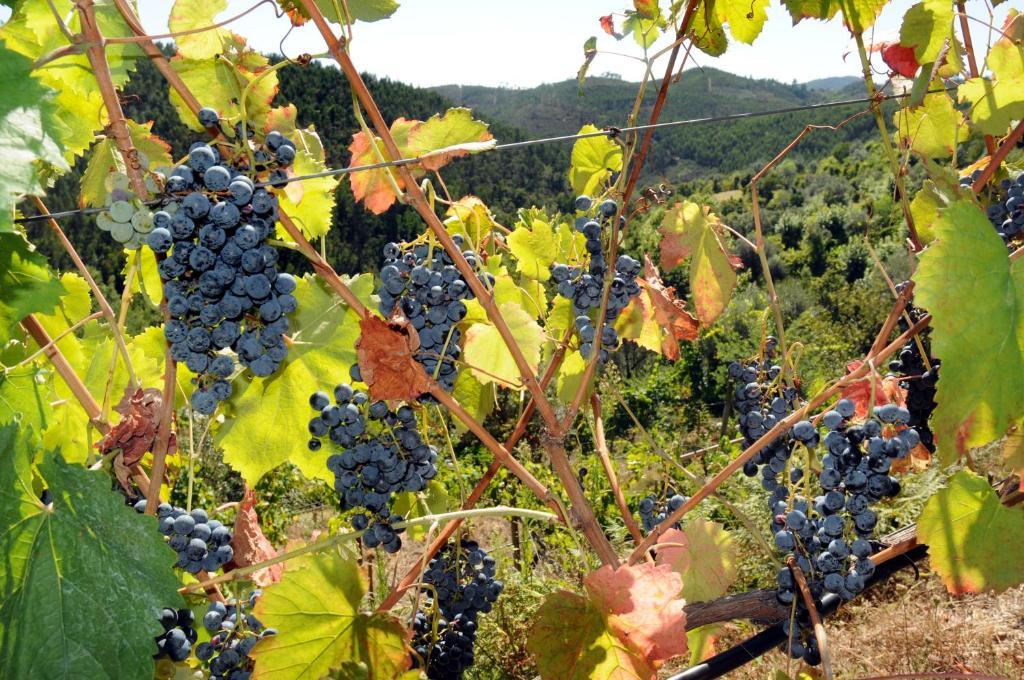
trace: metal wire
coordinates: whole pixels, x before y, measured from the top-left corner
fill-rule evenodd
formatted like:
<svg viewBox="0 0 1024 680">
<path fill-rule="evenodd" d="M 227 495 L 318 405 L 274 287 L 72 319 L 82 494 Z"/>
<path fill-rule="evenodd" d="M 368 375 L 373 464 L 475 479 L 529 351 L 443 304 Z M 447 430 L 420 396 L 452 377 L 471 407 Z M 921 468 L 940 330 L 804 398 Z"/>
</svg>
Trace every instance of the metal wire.
<svg viewBox="0 0 1024 680">
<path fill-rule="evenodd" d="M 647 130 L 726 122 L 807 111 L 811 111 L 874 102 L 874 97 L 859 98 L 752 112 L 747 112 L 700 118 L 688 119 L 625 127 L 609 127 L 593 132 L 556 136 L 497 144 L 487 151 L 497 151 L 536 145 L 599 137 L 614 137 L 621 134 Z M 416 164 L 422 161 L 424 157 L 412 157 L 343 168 L 331 169 L 299 176 L 294 176 L 272 182 L 268 181 L 254 183 L 256 187 L 278 187 L 284 184 L 312 179 L 344 175 L 356 172 Z M 14 222 L 22 224 L 69 217 L 77 215 L 89 215 L 103 212 L 107 208 L 84 208 L 18 218 Z M 876 99 L 885 101 L 907 97 L 910 93 L 885 95 Z M 929 93 L 954 90 L 955 87 L 932 89 Z M 146 205 L 155 205 L 160 201 L 150 201 Z"/>
</svg>

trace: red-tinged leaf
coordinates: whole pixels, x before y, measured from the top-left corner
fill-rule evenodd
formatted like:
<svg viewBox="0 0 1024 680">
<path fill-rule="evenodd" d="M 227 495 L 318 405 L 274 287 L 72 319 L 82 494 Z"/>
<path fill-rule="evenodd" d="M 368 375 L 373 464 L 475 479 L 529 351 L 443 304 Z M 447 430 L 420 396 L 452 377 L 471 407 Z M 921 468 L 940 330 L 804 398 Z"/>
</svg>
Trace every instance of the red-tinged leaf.
<svg viewBox="0 0 1024 680">
<path fill-rule="evenodd" d="M 151 450 L 155 441 L 160 412 L 163 401 L 161 391 L 154 388 L 140 389 L 131 394 L 127 394 L 115 408 L 117 412 L 122 414 L 122 419 L 97 445 L 103 455 L 120 448 L 121 463 L 128 468 L 138 463 L 146 452 Z M 176 441 L 172 433 L 168 448 L 168 454 L 173 455 L 176 449 Z"/>
<path fill-rule="evenodd" d="M 361 334 L 356 344 L 359 365 L 363 380 L 368 384 L 370 397 L 375 400 L 397 400 L 412 401 L 428 391 L 427 374 L 413 356 L 419 345 L 418 335 L 407 319 L 397 314 L 387 321 L 371 315 L 360 322 Z"/>
<path fill-rule="evenodd" d="M 875 49 L 879 51 L 883 60 L 893 72 L 907 78 L 913 78 L 920 67 L 915 55 L 914 47 L 906 47 L 897 42 L 878 44 Z"/>
<path fill-rule="evenodd" d="M 617 36 L 614 26 L 613 14 L 610 14 L 605 16 L 600 17 L 599 20 L 602 30 L 607 34 L 613 36 Z"/>
<path fill-rule="evenodd" d="M 388 173 L 394 173 L 389 167 L 360 171 L 349 175 L 350 184 L 355 201 L 362 201 L 365 207 L 375 214 L 383 214 L 393 205 L 397 198 L 391 183 L 388 179 Z M 368 137 L 361 131 L 353 135 L 353 142 L 348 148 L 352 155 L 349 167 L 373 164 L 379 161 Z M 398 117 L 392 124 L 390 129 L 400 150 L 403 150 L 410 135 L 422 122 Z M 381 158 L 388 160 L 388 154 L 380 138 L 374 136 L 374 142 Z M 404 190 L 404 185 L 395 173 L 395 182 L 399 189 Z"/>
<path fill-rule="evenodd" d="M 277 556 L 277 552 L 260 528 L 258 516 L 255 510 L 256 498 L 252 489 L 247 488 L 238 509 L 231 545 L 233 549 L 233 562 L 235 567 L 243 567 L 262 562 Z M 284 571 L 285 563 L 279 563 L 252 573 L 249 578 L 261 588 L 279 581 Z"/>
<path fill-rule="evenodd" d="M 634 0 L 634 7 L 641 16 L 646 19 L 656 19 L 660 14 L 660 10 L 658 4 L 658 0 Z"/>
<path fill-rule="evenodd" d="M 699 328 L 699 321 L 685 309 L 685 303 L 675 297 L 675 288 L 664 286 L 657 268 L 645 254 L 644 259 L 644 276 L 640 281 L 641 287 L 645 289 L 653 308 L 654 317 L 666 332 L 665 341 L 670 349 L 665 353 L 667 357 L 674 360 L 679 356 L 678 340 L 694 341 L 698 336 Z"/>
<path fill-rule="evenodd" d="M 293 104 L 288 104 L 284 106 L 272 108 L 268 113 L 264 129 L 264 133 L 274 130 L 278 131 L 287 136 L 291 134 L 297 127 L 297 107 Z"/>
<path fill-rule="evenodd" d="M 443 167 L 454 158 L 487 150 L 493 147 L 496 143 L 489 131 L 486 123 L 473 119 L 471 110 L 458 107 L 450 109 L 443 114 L 436 114 L 409 131 L 407 143 L 404 147 L 408 155 L 421 158 L 422 167 L 430 171 L 436 171 Z"/>
<path fill-rule="evenodd" d="M 634 566 L 621 566 L 617 570 L 607 565 L 587 576 L 583 582 L 593 603 L 606 616 L 610 629 L 632 649 L 655 667 L 660 662 L 687 653 L 686 636 L 680 633 L 685 630 L 686 616 L 683 609 L 685 601 L 679 597 L 683 584 L 681 576 L 669 566 L 642 563 Z"/>
<path fill-rule="evenodd" d="M 904 391 L 899 385 L 899 380 L 894 376 L 887 376 L 881 379 L 876 373 L 872 376 L 859 379 L 844 387 L 841 393 L 842 398 L 848 399 L 854 403 L 857 417 L 864 418 L 868 415 L 868 410 L 872 396 L 872 385 L 874 390 L 874 403 L 876 407 L 891 403 L 901 406 L 905 406 L 905 396 Z M 847 363 L 847 375 L 862 367 L 863 362 L 858 360 Z"/>
<path fill-rule="evenodd" d="M 682 577 L 683 585 L 682 595 L 688 602 L 707 601 L 724 595 L 735 580 L 736 572 L 737 549 L 731 534 L 718 523 L 706 520 L 695 519 L 688 522 L 683 530 L 671 529 L 662 534 L 658 542 L 657 563 L 667 565 Z"/>
</svg>

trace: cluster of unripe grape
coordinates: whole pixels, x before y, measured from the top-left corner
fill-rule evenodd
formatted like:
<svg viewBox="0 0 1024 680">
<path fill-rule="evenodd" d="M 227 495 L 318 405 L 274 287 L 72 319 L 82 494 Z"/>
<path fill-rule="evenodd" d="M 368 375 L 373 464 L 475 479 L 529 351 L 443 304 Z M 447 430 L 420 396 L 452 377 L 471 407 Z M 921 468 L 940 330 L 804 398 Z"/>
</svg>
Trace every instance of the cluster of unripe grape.
<svg viewBox="0 0 1024 680">
<path fill-rule="evenodd" d="M 557 285 L 558 294 L 572 301 L 580 354 L 588 360 L 596 351 L 601 362 L 606 361 L 610 352 L 619 346 L 619 338 L 613 323 L 633 298 L 640 293 L 640 287 L 637 278 L 642 268 L 640 262 L 627 255 L 618 255 L 612 272 L 604 323 L 598 332 L 594 311 L 600 309 L 610 268 L 605 259 L 602 235 L 610 226 L 618 213 L 619 205 L 609 198 L 595 207 L 593 198 L 584 195 L 576 198 L 575 207 L 578 214 L 574 227 L 584 235 L 588 261 L 587 266 L 573 266 L 557 263 L 552 266 L 551 277 Z"/>
</svg>

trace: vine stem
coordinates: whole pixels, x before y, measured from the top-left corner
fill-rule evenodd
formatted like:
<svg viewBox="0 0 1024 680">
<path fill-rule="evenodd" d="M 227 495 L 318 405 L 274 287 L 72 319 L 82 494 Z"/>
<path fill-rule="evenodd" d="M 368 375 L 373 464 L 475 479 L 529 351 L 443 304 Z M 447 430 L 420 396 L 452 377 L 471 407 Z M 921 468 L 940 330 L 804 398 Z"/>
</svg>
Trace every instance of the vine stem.
<svg viewBox="0 0 1024 680">
<path fill-rule="evenodd" d="M 46 221 L 70 257 L 81 275 L 85 280 L 90 290 L 97 301 L 103 316 L 108 320 L 115 343 L 123 358 L 129 376 L 130 384 L 133 390 L 140 386 L 127 346 L 126 342 L 113 309 L 78 253 L 58 223 L 51 217 Z M 35 195 L 30 198 L 42 215 L 49 216 L 49 211 L 41 199 Z"/>
<path fill-rule="evenodd" d="M 461 525 L 462 518 L 449 522 L 431 542 L 394 589 L 392 589 L 377 610 L 387 611 L 394 607 L 403 595 L 420 577 L 421 570 L 443 546 Z M 480 499 L 497 473 L 503 465 L 496 456 L 462 504 L 464 510 L 472 509 Z M 531 399 L 527 404 L 505 444 L 505 449 L 511 451 L 525 434 L 527 426 L 534 413 L 536 403 Z M 558 346 L 540 381 L 541 386 L 546 389 L 555 375 L 564 358 L 566 343 L 571 335 L 571 329 L 567 329 L 564 336 L 564 342 Z"/>
<path fill-rule="evenodd" d="M 827 635 L 804 574 L 797 562 L 795 556 L 790 555 L 786 561 L 800 592 L 811 621 L 821 657 L 824 675 L 826 680 L 832 680 L 833 675 L 830 650 L 828 646 Z"/>
<path fill-rule="evenodd" d="M 242 567 L 201 582 L 190 584 L 179 589 L 178 593 L 185 594 L 204 590 L 215 585 L 240 579 L 244 576 L 276 564 L 298 557 L 327 550 L 335 546 L 360 538 L 366 530 L 340 533 L 321 541 L 282 553 L 267 560 Z M 417 526 L 429 526 L 435 523 L 444 523 L 455 520 L 473 517 L 503 517 L 514 516 L 545 521 L 558 520 L 554 514 L 541 511 L 505 506 L 497 506 L 489 508 L 481 508 L 428 515 L 392 524 L 395 529 L 402 529 Z"/>
<path fill-rule="evenodd" d="M 136 195 L 144 201 L 148 196 L 137 151 L 134 147 L 111 74 L 103 45 L 103 37 L 96 19 L 93 0 L 75 0 L 80 17 L 83 35 L 90 44 L 86 52 L 109 118 L 109 124 L 117 147 L 125 162 L 126 172 Z"/>
<path fill-rule="evenodd" d="M 911 243 L 915 252 L 921 251 L 923 247 L 915 226 L 906 189 L 904 170 L 898 159 L 881 110 L 879 95 L 873 82 L 870 63 L 861 32 L 855 32 L 854 35 L 862 68 L 863 77 L 869 96 L 875 99 L 871 106 L 881 137 L 883 148 L 890 163 L 894 178 L 895 185 L 900 198 L 900 202 L 908 229 Z"/>
<path fill-rule="evenodd" d="M 836 131 L 869 111 L 865 110 L 854 114 L 835 125 L 808 125 L 780 152 L 750 179 L 750 186 L 755 234 L 756 248 L 769 296 L 769 301 L 775 321 L 781 355 L 787 359 L 783 364 L 783 378 L 792 384 L 789 357 L 785 336 L 784 323 L 777 293 L 769 266 L 761 216 L 758 186 L 760 180 L 796 147 L 804 137 L 814 130 L 822 129 L 832 131 Z"/>
<path fill-rule="evenodd" d="M 548 435 L 545 445 L 551 464 L 570 498 L 572 509 L 587 540 L 605 564 L 617 564 L 615 552 L 600 526 L 571 469 L 564 448 L 558 440 L 564 437 L 564 429 L 559 420 L 503 316 L 495 303 L 492 292 L 484 285 L 448 233 L 444 225 L 430 207 L 422 191 L 408 168 L 404 166 L 396 166 L 398 175 L 405 185 L 407 201 L 418 213 L 450 256 L 507 347 L 520 373 L 524 385 L 536 402 L 536 409 L 546 423 Z M 393 158 L 401 158 L 401 153 L 376 103 L 351 59 L 312 0 L 299 0 L 302 6 L 312 19 L 325 41 L 331 54 L 338 63 L 378 133 L 389 155 Z"/>
<path fill-rule="evenodd" d="M 979 78 L 979 72 L 969 26 L 969 22 L 966 13 L 965 0 L 957 0 L 956 3 L 961 31 L 963 37 L 963 41 L 968 60 L 969 72 L 972 78 Z M 986 134 L 984 138 L 988 154 L 993 155 L 996 149 L 993 137 L 992 135 Z"/>
<path fill-rule="evenodd" d="M 666 517 L 629 556 L 629 564 L 633 564 L 645 554 L 656 542 L 661 534 L 679 520 L 713 492 L 748 460 L 772 441 L 789 431 L 795 424 L 827 401 L 844 387 L 868 374 L 872 365 L 880 362 L 898 350 L 907 341 L 929 325 L 932 317 L 928 313 L 905 332 L 878 352 L 869 355 L 859 368 L 837 380 L 803 406 L 778 423 L 712 478 L 681 506 Z"/>
<path fill-rule="evenodd" d="M 613 493 L 614 498 L 627 529 L 638 546 L 644 538 L 629 508 L 617 478 L 605 436 L 600 398 L 596 393 L 591 396 L 591 403 L 593 418 L 593 431 L 596 451 Z"/>
<path fill-rule="evenodd" d="M 145 513 L 154 516 L 160 501 L 160 487 L 166 471 L 166 458 L 172 433 L 176 379 L 176 363 L 171 355 L 171 348 L 169 343 L 165 343 L 165 368 L 163 382 L 161 411 L 156 434 L 156 442 L 152 450 L 153 458 L 150 483 L 146 495 L 147 502 Z M 165 324 L 169 317 L 166 298 L 161 303 L 161 309 L 163 313 Z"/>
<path fill-rule="evenodd" d="M 1022 119 L 1014 129 L 1002 142 L 979 177 L 972 185 L 972 189 L 975 193 L 979 193 L 995 172 L 1006 157 L 1014 147 L 1024 136 L 1024 121 Z"/>
</svg>

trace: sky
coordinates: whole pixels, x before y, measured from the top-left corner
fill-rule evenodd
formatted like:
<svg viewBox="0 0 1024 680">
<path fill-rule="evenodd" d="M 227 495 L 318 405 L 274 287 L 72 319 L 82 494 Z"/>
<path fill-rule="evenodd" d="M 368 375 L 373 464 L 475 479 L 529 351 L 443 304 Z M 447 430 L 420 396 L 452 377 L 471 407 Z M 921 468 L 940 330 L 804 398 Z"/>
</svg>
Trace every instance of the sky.
<svg viewBox="0 0 1024 680">
<path fill-rule="evenodd" d="M 401 6 L 390 19 L 373 23 L 356 23 L 351 52 L 359 69 L 419 86 L 450 84 L 527 87 L 574 78 L 582 60 L 582 42 L 596 34 L 599 49 L 640 55 L 639 47 L 628 38 L 620 42 L 601 32 L 597 17 L 632 5 L 628 0 L 400 0 Z M 733 42 L 724 56 L 715 59 L 694 50 L 693 66 L 710 66 L 744 76 L 802 82 L 819 78 L 844 75 L 859 76 L 860 68 L 854 45 L 841 21 L 805 21 L 793 28 L 788 12 L 777 0 L 772 0 L 765 28 L 752 47 Z M 231 25 L 232 30 L 247 37 L 254 48 L 264 52 L 284 52 L 290 56 L 324 51 L 324 44 L 312 24 L 288 32 L 288 21 L 276 19 L 270 2 Z M 589 74 L 615 73 L 628 80 L 639 80 L 643 73 L 642 63 L 622 56 L 598 54 Z M 894 0 L 885 9 L 875 27 L 875 40 L 896 39 L 903 13 L 913 4 L 912 0 Z M 142 22 L 150 33 L 165 33 L 171 4 L 168 0 L 138 0 Z M 231 17 L 253 6 L 257 0 L 230 0 L 220 19 Z M 968 0 L 968 13 L 988 20 L 984 0 Z M 987 39 L 988 29 L 979 22 L 971 22 L 972 35 L 978 45 Z M 997 10 L 997 26 L 1002 24 L 1009 2 Z"/>
</svg>

